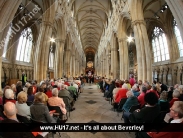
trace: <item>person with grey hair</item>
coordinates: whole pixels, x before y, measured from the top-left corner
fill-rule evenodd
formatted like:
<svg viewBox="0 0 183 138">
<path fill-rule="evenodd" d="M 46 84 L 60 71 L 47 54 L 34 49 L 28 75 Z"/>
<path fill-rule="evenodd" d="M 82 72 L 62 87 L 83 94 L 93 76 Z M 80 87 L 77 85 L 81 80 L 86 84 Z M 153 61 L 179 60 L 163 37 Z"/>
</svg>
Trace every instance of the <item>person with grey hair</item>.
<svg viewBox="0 0 183 138">
<path fill-rule="evenodd" d="M 16 101 L 14 98 L 14 91 L 13 93 L 12 89 L 6 89 L 5 92 L 5 103 L 9 101 L 10 102 L 14 103 L 15 105 Z"/>
<path fill-rule="evenodd" d="M 74 100 L 71 96 L 69 91 L 65 89 L 65 86 L 63 85 L 61 85 L 61 88 L 58 93 L 58 97 L 62 98 L 63 97 L 67 97 L 69 100 L 70 105 L 67 105 L 66 103 L 66 107 L 69 107 L 71 104 L 71 111 L 75 110 L 74 106 L 73 108 L 74 104 Z"/>
<path fill-rule="evenodd" d="M 19 123 L 18 127 L 19 131 L 20 130 L 19 132 L 14 132 L 16 131 L 9 133 L 11 132 L 3 132 L 3 138 L 42 138 L 44 137 L 38 134 L 38 136 L 34 137 L 34 135 L 30 132 L 29 128 L 25 127 L 27 126 L 22 123 L 20 123 L 19 122 L 16 116 L 17 110 L 15 104 L 14 104 L 11 102 L 6 102 L 8 103 L 4 104 L 4 113 L 7 118 L 1 121 L 3 122 L 1 122 L 2 124 L 6 123 L 11 124 L 9 123 L 15 124 Z M 14 127 L 10 125 L 7 127 L 10 127 L 12 129 L 11 127 Z"/>
<path fill-rule="evenodd" d="M 172 93 L 173 98 L 172 99 L 169 103 L 170 104 L 170 108 L 171 108 L 175 101 L 179 101 L 180 92 L 178 90 L 174 90 L 173 95 Z"/>
<path fill-rule="evenodd" d="M 58 97 L 58 90 L 59 89 L 56 88 L 52 89 L 52 98 L 51 96 L 48 100 L 48 104 L 51 106 L 59 106 L 63 114 L 65 115 L 67 112 L 65 108 L 65 104 L 63 100 L 63 99 Z"/>
<path fill-rule="evenodd" d="M 131 106 L 140 104 L 138 102 L 138 101 L 137 97 L 133 95 L 135 94 L 131 91 L 128 91 L 126 94 L 127 98 L 128 98 L 123 106 L 123 108 L 122 108 L 125 112 L 129 112 L 129 110 L 131 107 Z"/>
<path fill-rule="evenodd" d="M 143 85 L 142 84 L 141 91 L 141 92 L 139 96 L 138 97 L 138 102 L 140 103 L 141 107 L 145 105 L 145 101 L 144 98 L 147 91 L 147 87 Z"/>
<path fill-rule="evenodd" d="M 122 98 L 127 98 L 126 94 L 128 90 L 128 85 L 127 84 L 123 84 L 122 89 L 119 90 L 116 95 L 115 99 L 115 103 L 119 103 Z"/>
<path fill-rule="evenodd" d="M 134 84 L 132 88 L 132 93 L 133 91 L 134 96 L 138 97 L 140 94 L 140 92 L 138 90 L 138 85 L 136 84 Z"/>
<path fill-rule="evenodd" d="M 182 101 L 183 101 L 183 85 L 179 85 L 178 88 L 179 93 L 180 92 L 179 100 Z"/>
</svg>

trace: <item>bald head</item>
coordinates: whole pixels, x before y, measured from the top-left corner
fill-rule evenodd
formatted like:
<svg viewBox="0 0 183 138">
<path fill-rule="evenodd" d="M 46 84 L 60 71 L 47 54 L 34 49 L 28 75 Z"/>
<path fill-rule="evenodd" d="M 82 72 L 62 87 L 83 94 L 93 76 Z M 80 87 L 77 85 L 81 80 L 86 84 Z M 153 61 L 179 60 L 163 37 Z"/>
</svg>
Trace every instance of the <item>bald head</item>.
<svg viewBox="0 0 183 138">
<path fill-rule="evenodd" d="M 16 116 L 17 110 L 14 103 L 10 102 L 6 102 L 8 103 L 4 104 L 4 114 L 8 117 L 6 118 L 11 118 L 15 116 Z"/>
</svg>

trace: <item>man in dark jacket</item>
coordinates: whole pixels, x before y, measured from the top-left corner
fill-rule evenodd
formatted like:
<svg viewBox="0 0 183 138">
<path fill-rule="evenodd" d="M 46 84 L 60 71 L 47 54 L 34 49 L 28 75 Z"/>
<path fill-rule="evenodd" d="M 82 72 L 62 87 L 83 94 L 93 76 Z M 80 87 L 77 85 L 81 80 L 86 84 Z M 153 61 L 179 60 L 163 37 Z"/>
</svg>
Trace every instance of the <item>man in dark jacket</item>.
<svg viewBox="0 0 183 138">
<path fill-rule="evenodd" d="M 6 119 L 1 122 L 1 126 L 3 126 L 5 127 L 2 127 L 1 130 L 2 132 L 2 128 L 5 128 L 5 129 L 7 132 L 3 132 L 3 138 L 35 138 L 34 136 L 27 127 L 23 123 L 19 123 L 18 118 L 17 120 L 16 114 L 17 110 L 14 103 L 10 102 L 7 102 L 4 106 L 4 114 L 6 115 L 7 119 Z M 44 138 L 40 135 L 37 135 L 36 138 Z M 8 129 L 9 131 L 14 130 L 14 132 L 8 132 Z M 13 124 L 17 124 L 17 128 L 15 125 Z M 8 126 L 8 128 L 6 127 L 5 126 L 6 123 L 6 126 Z M 4 122 L 5 124 L 3 124 Z"/>
</svg>

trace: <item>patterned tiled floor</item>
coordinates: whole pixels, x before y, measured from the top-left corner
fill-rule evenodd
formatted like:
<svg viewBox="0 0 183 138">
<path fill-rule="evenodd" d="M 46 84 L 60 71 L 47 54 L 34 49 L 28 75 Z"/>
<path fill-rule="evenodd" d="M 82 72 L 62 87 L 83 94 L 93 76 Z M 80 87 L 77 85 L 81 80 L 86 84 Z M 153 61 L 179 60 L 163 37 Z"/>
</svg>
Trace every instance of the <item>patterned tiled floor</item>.
<svg viewBox="0 0 183 138">
<path fill-rule="evenodd" d="M 121 113 L 118 114 L 112 110 L 112 106 L 110 105 L 109 101 L 106 101 L 103 96 L 103 93 L 100 92 L 96 85 L 92 84 L 86 84 L 84 87 L 83 91 L 79 96 L 78 100 L 76 101 L 75 106 L 75 107 L 77 109 L 72 112 L 71 113 L 69 119 L 67 123 L 123 123 L 123 121 L 121 119 Z M 60 132 L 61 134 L 61 138 L 135 138 L 135 137 L 134 133 L 122 132 L 74 132 Z M 58 138 L 59 137 L 57 133 L 54 137 L 54 138 Z M 50 138 L 53 136 L 50 134 L 49 133 L 48 138 Z"/>
</svg>

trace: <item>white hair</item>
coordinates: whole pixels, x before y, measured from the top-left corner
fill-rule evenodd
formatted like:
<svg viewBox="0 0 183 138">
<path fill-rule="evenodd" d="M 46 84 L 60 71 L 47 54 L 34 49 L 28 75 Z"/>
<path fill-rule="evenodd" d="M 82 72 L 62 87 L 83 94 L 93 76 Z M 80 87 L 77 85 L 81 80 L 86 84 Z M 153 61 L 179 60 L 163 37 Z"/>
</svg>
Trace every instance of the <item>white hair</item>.
<svg viewBox="0 0 183 138">
<path fill-rule="evenodd" d="M 41 81 L 40 84 L 41 87 L 42 83 L 44 83 L 44 81 Z"/>
<path fill-rule="evenodd" d="M 134 93 L 132 91 L 128 91 L 126 94 L 127 97 L 133 97 L 134 95 Z"/>
<path fill-rule="evenodd" d="M 58 95 L 58 90 L 59 89 L 56 88 L 52 89 L 52 96 L 53 96 L 57 97 Z"/>
<path fill-rule="evenodd" d="M 178 90 L 174 90 L 172 95 L 174 99 L 175 98 L 178 98 L 180 96 L 180 92 Z"/>
<path fill-rule="evenodd" d="M 128 85 L 124 83 L 122 86 L 123 89 L 127 89 L 128 91 Z"/>
<path fill-rule="evenodd" d="M 137 90 L 137 85 L 135 83 L 132 88 L 133 90 Z"/>
<path fill-rule="evenodd" d="M 14 97 L 14 93 L 13 90 L 9 89 L 6 89 L 5 94 L 5 98 L 10 99 Z"/>
</svg>

